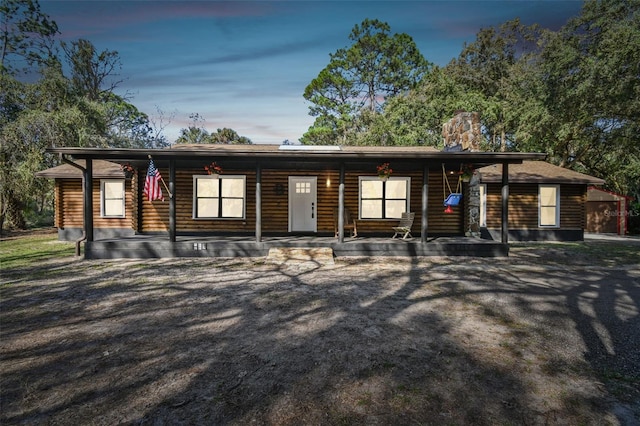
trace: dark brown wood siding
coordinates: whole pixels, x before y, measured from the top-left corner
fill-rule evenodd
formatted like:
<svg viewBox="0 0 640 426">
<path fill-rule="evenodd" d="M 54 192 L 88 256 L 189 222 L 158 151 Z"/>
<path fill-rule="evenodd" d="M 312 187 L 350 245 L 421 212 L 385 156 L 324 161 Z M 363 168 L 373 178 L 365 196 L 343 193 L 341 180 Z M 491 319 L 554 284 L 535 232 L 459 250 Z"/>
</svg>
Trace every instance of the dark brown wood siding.
<svg viewBox="0 0 640 426">
<path fill-rule="evenodd" d="M 57 207 L 60 217 L 57 225 L 60 229 L 71 228 L 81 228 L 83 225 L 83 198 L 82 181 L 78 179 L 56 179 L 56 186 L 59 186 L 61 194 Z"/>
<path fill-rule="evenodd" d="M 586 213 L 587 191 L 587 185 L 560 185 L 560 227 L 568 229 L 584 229 L 586 226 Z"/>
<path fill-rule="evenodd" d="M 278 170 L 264 168 L 262 172 L 262 232 L 288 233 L 288 184 L 289 176 L 317 176 L 318 219 L 317 228 L 319 233 L 334 233 L 334 221 L 333 212 L 338 203 L 339 175 L 338 170 L 312 171 L 300 171 Z M 255 231 L 256 178 L 254 170 L 225 170 L 226 175 L 246 175 L 246 215 L 244 219 L 193 219 L 193 175 L 204 174 L 200 169 L 185 169 L 176 171 L 176 226 L 178 232 L 238 232 L 251 233 Z M 454 214 L 444 214 L 443 200 L 449 192 L 446 186 L 443 193 L 443 181 L 441 172 L 432 172 L 429 177 L 429 233 L 458 235 L 462 233 L 463 206 L 454 207 Z M 150 202 L 144 198 L 139 209 L 142 215 L 142 232 L 168 231 L 169 226 L 168 213 L 169 199 L 164 187 L 165 201 Z M 371 176 L 371 170 L 348 170 L 345 176 L 345 206 L 357 217 L 359 209 L 359 176 Z M 396 174 L 399 176 L 411 178 L 410 198 L 410 210 L 416 212 L 413 230 L 416 234 L 420 232 L 422 197 L 422 172 Z M 388 233 L 398 220 L 358 220 L 358 233 Z M 450 177 L 451 186 L 455 190 L 456 178 Z M 160 169 L 162 176 L 168 176 L 168 169 Z M 135 192 L 142 191 L 142 185 L 134 186 Z M 137 200 L 138 196 L 134 193 L 133 200 Z M 330 185 L 326 186 L 329 178 Z"/>
<path fill-rule="evenodd" d="M 83 195 L 82 180 L 78 179 L 56 179 L 56 226 L 61 229 L 70 228 L 83 228 Z M 94 228 L 132 228 L 133 206 L 133 193 L 131 190 L 131 181 L 125 181 L 125 218 L 105 218 L 101 217 L 101 208 L 100 179 L 94 179 L 92 192 L 93 200 L 92 210 L 93 214 Z"/>
<path fill-rule="evenodd" d="M 538 184 L 509 184 L 509 229 L 538 229 Z M 560 228 L 567 229 L 583 229 L 585 223 L 586 185 L 570 185 L 564 184 L 559 186 L 560 194 Z M 487 184 L 486 214 L 487 227 L 496 229 L 501 227 L 501 184 Z"/>
</svg>

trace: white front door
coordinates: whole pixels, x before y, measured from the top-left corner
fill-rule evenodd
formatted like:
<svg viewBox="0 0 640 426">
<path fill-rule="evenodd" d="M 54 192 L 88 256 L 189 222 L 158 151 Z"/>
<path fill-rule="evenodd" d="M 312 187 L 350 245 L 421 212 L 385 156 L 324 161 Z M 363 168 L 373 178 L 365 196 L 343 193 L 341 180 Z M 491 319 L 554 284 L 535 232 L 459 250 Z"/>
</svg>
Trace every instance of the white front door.
<svg viewBox="0 0 640 426">
<path fill-rule="evenodd" d="M 289 232 L 317 232 L 317 177 L 311 176 L 289 176 Z"/>
</svg>

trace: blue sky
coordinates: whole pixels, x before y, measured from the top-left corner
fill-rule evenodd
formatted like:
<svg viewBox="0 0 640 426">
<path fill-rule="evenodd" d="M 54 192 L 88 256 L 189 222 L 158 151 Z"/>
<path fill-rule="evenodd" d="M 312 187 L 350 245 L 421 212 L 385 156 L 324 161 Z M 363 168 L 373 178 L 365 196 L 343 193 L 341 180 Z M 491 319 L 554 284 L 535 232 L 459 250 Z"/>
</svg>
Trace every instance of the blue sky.
<svg viewBox="0 0 640 426">
<path fill-rule="evenodd" d="M 72 1 L 40 0 L 41 9 L 58 23 L 62 40 L 88 39 L 101 51 L 106 49 L 118 52 L 122 63 L 120 78 L 125 79 L 115 92 L 129 97 L 131 103 L 158 123 L 158 107 L 166 117 L 174 116 L 163 132 L 171 143 L 190 122 L 189 115 L 197 112 L 204 120 L 203 126 L 210 132 L 223 127 L 231 128 L 256 143 L 280 143 L 284 140 L 297 141 L 314 121 L 308 114 L 309 105 L 303 98 L 304 89 L 329 62 L 329 54 L 350 45 L 349 34 L 354 26 L 367 18 L 388 22 L 392 33 L 405 33 L 411 36 L 426 59 L 438 65 L 444 65 L 459 54 L 465 42 L 472 42 L 479 30 L 518 17 L 526 24 L 536 23 L 555 30 L 580 11 L 582 1 L 435 1 L 425 0 L 403 1 L 179 1 Z"/>
</svg>

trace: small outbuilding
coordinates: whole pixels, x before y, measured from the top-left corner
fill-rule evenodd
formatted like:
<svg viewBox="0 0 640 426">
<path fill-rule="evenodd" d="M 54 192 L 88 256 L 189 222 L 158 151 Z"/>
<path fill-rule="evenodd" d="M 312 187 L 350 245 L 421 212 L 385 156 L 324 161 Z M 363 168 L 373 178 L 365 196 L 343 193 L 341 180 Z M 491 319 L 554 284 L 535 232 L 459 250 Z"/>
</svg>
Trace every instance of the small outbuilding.
<svg viewBox="0 0 640 426">
<path fill-rule="evenodd" d="M 616 234 L 624 236 L 628 233 L 629 204 L 632 198 L 627 196 L 592 186 L 587 189 L 587 215 L 586 232 L 595 233 L 605 233 Z"/>
<path fill-rule="evenodd" d="M 520 164 L 514 164 L 509 169 L 509 239 L 517 241 L 579 241 L 584 239 L 584 232 L 587 227 L 587 188 L 594 185 L 602 185 L 606 182 L 601 179 L 542 161 L 525 161 Z M 480 215 L 480 227 L 485 229 L 490 236 L 497 239 L 500 227 L 499 221 L 502 174 L 500 168 L 493 165 L 479 169 Z"/>
</svg>

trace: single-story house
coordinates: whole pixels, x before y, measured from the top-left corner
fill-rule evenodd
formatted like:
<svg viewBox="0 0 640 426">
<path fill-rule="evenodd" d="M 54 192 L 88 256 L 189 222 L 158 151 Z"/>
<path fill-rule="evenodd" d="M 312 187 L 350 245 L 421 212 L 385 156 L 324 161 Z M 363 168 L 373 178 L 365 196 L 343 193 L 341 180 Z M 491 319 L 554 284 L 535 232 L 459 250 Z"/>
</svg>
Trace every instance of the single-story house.
<svg viewBox="0 0 640 426">
<path fill-rule="evenodd" d="M 628 232 L 628 218 L 630 213 L 629 208 L 632 197 L 627 196 L 592 186 L 587 188 L 587 213 L 586 232 L 595 233 L 613 233 L 625 236 Z"/>
<path fill-rule="evenodd" d="M 64 164 L 41 172 L 37 176 L 55 179 L 55 222 L 62 240 L 85 240 L 85 257 L 138 257 L 262 255 L 273 245 L 330 246 L 338 255 L 417 255 L 440 254 L 502 255 L 508 254 L 508 239 L 512 236 L 546 238 L 544 231 L 553 230 L 554 238 L 581 238 L 584 227 L 587 184 L 601 184 L 600 180 L 543 163 L 544 153 L 444 152 L 428 147 L 366 147 L 259 145 L 175 145 L 169 148 L 156 150 L 81 148 L 53 148 L 49 151 L 59 154 Z M 163 178 L 161 188 L 165 200 L 149 200 L 143 195 L 150 157 Z M 390 239 L 403 212 L 416 212 L 411 240 Z M 469 214 L 469 201 L 477 191 L 484 193 L 479 224 L 475 214 Z M 348 238 L 344 231 L 346 210 L 357 222 L 358 238 Z M 480 170 L 469 183 L 460 183 L 462 168 Z M 463 193 L 461 203 L 445 207 L 444 202 L 451 193 Z M 378 177 L 378 167 L 387 163 L 393 171 L 388 180 Z M 493 239 L 480 239 L 480 232 L 469 232 L 486 223 L 488 231 L 482 234 Z M 209 174 L 205 167 L 211 170 L 214 162 L 222 169 L 222 174 Z M 131 177 L 125 175 L 120 165 L 127 165 L 135 170 Z M 534 172 L 523 172 L 524 165 L 535 168 Z"/>
</svg>

